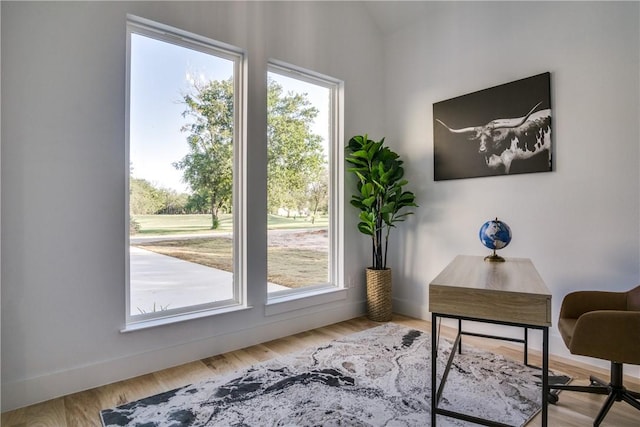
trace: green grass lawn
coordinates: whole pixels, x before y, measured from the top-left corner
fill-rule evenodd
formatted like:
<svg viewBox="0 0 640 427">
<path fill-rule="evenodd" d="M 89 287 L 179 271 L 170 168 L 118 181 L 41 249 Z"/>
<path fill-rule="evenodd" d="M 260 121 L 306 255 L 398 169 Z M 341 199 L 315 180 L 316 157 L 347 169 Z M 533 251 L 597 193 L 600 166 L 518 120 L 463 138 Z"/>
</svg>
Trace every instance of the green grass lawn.
<svg viewBox="0 0 640 427">
<path fill-rule="evenodd" d="M 140 231 L 133 236 L 164 236 L 186 234 L 211 234 L 212 238 L 174 239 L 167 236 L 167 240 L 138 244 L 136 246 L 166 255 L 207 266 L 227 271 L 232 271 L 232 240 L 224 236 L 216 236 L 216 234 L 232 232 L 232 215 L 223 215 L 220 219 L 220 228 L 211 231 L 211 215 L 137 215 L 132 218 L 140 225 Z M 292 247 L 268 247 L 268 281 L 289 287 L 296 288 L 326 282 L 328 274 L 328 256 L 326 252 Z M 312 223 L 309 218 L 289 218 L 270 214 L 267 219 L 268 230 L 305 229 L 320 229 L 328 227 L 328 216 L 321 216 Z"/>
<path fill-rule="evenodd" d="M 328 277 L 328 257 L 327 252 L 291 247 L 268 247 L 268 281 L 292 288 L 299 288 L 314 284 L 325 283 Z M 220 237 L 186 239 L 178 240 L 165 240 L 157 242 L 143 243 L 135 246 L 165 255 L 230 272 L 233 272 L 232 249 L 232 239 L 220 236 Z"/>
<path fill-rule="evenodd" d="M 192 234 L 224 232 L 228 232 L 232 231 L 232 218 L 230 214 L 220 216 L 220 224 L 219 228 L 215 230 L 211 230 L 211 216 L 206 214 L 189 214 L 187 215 L 136 215 L 132 217 L 140 226 L 140 231 L 135 235 L 148 236 L 159 236 L 173 234 Z M 310 219 L 300 217 L 296 218 L 290 217 L 290 218 L 274 215 L 268 215 L 267 222 L 268 229 L 324 228 L 328 227 L 328 218 L 326 215 L 320 216 L 312 223 Z"/>
<path fill-rule="evenodd" d="M 267 220 L 267 226 L 269 230 L 280 229 L 312 228 L 328 228 L 328 216 L 326 215 L 317 216 L 313 224 L 310 218 L 299 217 L 297 218 L 290 217 L 290 218 L 269 214 Z"/>
</svg>

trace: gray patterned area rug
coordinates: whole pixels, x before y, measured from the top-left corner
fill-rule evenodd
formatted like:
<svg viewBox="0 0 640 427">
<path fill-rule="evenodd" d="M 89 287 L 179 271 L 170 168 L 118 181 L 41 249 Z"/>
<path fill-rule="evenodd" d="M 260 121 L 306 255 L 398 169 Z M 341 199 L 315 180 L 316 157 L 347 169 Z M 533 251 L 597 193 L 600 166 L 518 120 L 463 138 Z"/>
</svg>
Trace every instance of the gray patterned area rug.
<svg viewBox="0 0 640 427">
<path fill-rule="evenodd" d="M 390 323 L 333 341 L 321 347 L 270 360 L 237 372 L 149 397 L 101 412 L 104 427 L 123 426 L 150 427 L 224 426 L 424 426 L 430 423 L 431 367 L 430 334 Z M 463 355 L 456 354 L 439 407 L 490 419 L 515 426 L 522 426 L 541 410 L 540 371 L 497 355 L 463 345 Z M 451 343 L 441 338 L 437 372 L 441 375 L 451 349 Z M 467 426 L 459 420 L 438 416 L 438 426 Z"/>
</svg>

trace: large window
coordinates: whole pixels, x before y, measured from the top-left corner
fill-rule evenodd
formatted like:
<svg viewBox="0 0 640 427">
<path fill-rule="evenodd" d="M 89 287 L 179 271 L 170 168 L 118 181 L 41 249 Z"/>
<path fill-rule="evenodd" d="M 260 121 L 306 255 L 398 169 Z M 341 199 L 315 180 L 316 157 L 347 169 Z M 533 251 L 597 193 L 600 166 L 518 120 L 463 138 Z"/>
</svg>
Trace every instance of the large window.
<svg viewBox="0 0 640 427">
<path fill-rule="evenodd" d="M 127 213 L 129 218 L 127 237 L 127 324 L 236 306 L 243 303 L 241 269 L 241 229 L 238 225 L 242 207 L 237 196 L 240 187 L 242 138 L 241 125 L 242 53 L 238 50 L 204 38 L 136 18 L 128 21 L 127 31 L 128 51 L 128 160 L 129 168 Z"/>
<path fill-rule="evenodd" d="M 340 101 L 341 83 L 333 79 L 284 64 L 271 62 L 269 66 L 267 119 L 268 129 L 268 179 L 267 183 L 268 223 L 268 291 L 270 299 L 320 289 L 342 286 L 341 241 L 341 207 L 342 141 L 340 137 Z"/>
</svg>

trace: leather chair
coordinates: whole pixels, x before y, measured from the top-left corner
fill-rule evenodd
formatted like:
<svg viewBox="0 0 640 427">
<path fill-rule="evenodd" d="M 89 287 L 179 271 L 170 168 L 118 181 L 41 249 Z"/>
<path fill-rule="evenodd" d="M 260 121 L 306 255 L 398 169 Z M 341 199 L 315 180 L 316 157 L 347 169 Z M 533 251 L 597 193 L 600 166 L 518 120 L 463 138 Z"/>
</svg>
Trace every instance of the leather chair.
<svg viewBox="0 0 640 427">
<path fill-rule="evenodd" d="M 615 401 L 625 401 L 640 411 L 640 394 L 626 389 L 623 384 L 623 364 L 640 365 L 640 286 L 626 292 L 582 291 L 570 293 L 563 299 L 558 326 L 560 333 L 567 347 L 572 354 L 587 356 L 611 361 L 611 376 L 609 384 L 595 377 L 590 376 L 591 386 L 562 385 L 550 385 L 552 389 L 604 394 L 609 395 L 594 422 L 594 426 L 599 426 Z"/>
</svg>

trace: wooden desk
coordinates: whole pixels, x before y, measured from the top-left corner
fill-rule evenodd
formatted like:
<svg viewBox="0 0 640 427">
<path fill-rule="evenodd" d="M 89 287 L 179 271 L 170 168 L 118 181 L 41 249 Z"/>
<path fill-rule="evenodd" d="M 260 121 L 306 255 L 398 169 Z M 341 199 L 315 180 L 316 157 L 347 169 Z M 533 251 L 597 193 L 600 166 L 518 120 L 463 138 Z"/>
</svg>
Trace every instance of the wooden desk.
<svg viewBox="0 0 640 427">
<path fill-rule="evenodd" d="M 432 394 L 431 425 L 436 426 L 436 414 L 443 415 L 484 425 L 497 426 L 504 425 L 496 422 L 438 408 L 438 403 L 451 363 L 456 352 L 452 351 L 440 385 L 436 392 L 438 336 L 437 338 L 437 317 L 453 318 L 458 320 L 458 334 L 454 346 L 461 350 L 461 335 L 470 335 L 521 342 L 525 345 L 525 364 L 527 364 L 528 340 L 527 333 L 528 329 L 541 329 L 543 334 L 542 399 L 542 425 L 547 426 L 548 360 L 548 329 L 551 324 L 551 294 L 530 260 L 521 258 L 509 258 L 504 262 L 487 262 L 480 256 L 469 256 L 459 255 L 429 284 L 429 308 L 432 314 Z M 525 335 L 523 340 L 466 332 L 462 331 L 462 320 L 470 320 L 525 328 Z"/>
</svg>

